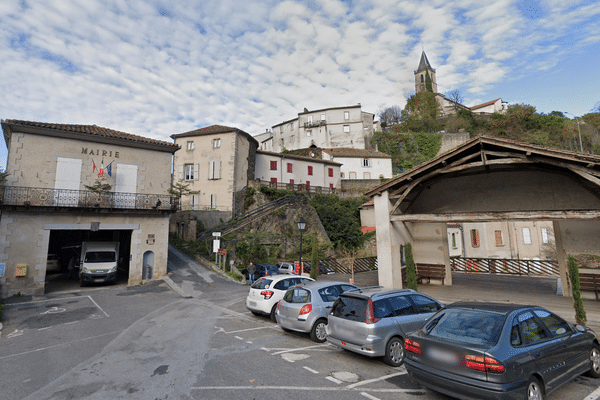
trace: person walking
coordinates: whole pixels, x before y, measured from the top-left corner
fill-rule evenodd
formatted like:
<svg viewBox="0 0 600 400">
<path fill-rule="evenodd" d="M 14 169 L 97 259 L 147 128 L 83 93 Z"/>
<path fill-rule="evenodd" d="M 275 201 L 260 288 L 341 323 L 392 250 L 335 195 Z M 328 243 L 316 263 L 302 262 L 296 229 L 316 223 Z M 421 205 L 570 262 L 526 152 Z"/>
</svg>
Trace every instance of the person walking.
<svg viewBox="0 0 600 400">
<path fill-rule="evenodd" d="M 250 264 L 248 268 L 249 280 L 251 286 L 254 282 L 254 279 L 255 267 L 253 263 L 254 262 L 250 262 Z"/>
</svg>

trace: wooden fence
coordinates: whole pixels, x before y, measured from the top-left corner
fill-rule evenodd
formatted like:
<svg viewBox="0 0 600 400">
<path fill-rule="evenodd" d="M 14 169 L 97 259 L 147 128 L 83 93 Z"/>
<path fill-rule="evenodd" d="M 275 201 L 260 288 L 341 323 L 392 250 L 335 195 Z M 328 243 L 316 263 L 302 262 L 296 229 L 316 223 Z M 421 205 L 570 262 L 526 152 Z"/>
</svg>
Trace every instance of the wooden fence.
<svg viewBox="0 0 600 400">
<path fill-rule="evenodd" d="M 554 260 L 531 260 L 507 259 L 471 258 L 454 257 L 450 259 L 451 265 L 451 270 L 454 272 L 479 273 L 519 275 L 559 276 L 559 272 L 558 261 Z"/>
</svg>

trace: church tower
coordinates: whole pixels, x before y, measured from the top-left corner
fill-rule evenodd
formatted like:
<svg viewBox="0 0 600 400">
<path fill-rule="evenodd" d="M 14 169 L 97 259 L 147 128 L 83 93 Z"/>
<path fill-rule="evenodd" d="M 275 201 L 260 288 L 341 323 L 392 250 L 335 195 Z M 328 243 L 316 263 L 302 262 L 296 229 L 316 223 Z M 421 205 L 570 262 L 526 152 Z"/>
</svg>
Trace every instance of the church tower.
<svg viewBox="0 0 600 400">
<path fill-rule="evenodd" d="M 427 90 L 437 94 L 436 72 L 431 66 L 428 60 L 424 51 L 423 50 L 418 68 L 414 73 L 415 75 L 415 89 L 416 93 Z"/>
</svg>

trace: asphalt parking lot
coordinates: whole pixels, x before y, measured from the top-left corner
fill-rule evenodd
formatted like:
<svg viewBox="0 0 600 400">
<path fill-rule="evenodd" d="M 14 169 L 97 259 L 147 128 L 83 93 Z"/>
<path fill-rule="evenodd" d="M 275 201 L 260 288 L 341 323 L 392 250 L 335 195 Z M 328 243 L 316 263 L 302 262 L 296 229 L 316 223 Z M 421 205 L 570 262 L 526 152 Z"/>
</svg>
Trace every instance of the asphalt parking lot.
<svg viewBox="0 0 600 400">
<path fill-rule="evenodd" d="M 5 326 L 0 343 L 0 390 L 3 399 L 104 399 L 108 398 L 151 399 L 189 398 L 194 399 L 258 399 L 273 400 L 292 396 L 296 399 L 312 399 L 326 397 L 331 400 L 345 399 L 398 400 L 451 400 L 451 398 L 420 387 L 411 381 L 404 366 L 393 368 L 376 359 L 355 354 L 325 343 L 319 344 L 310 340 L 308 334 L 284 332 L 267 317 L 255 316 L 244 307 L 248 286 L 232 282 L 201 266 L 173 249 L 169 256 L 171 274 L 166 280 L 133 287 L 99 287 L 17 301 L 6 307 Z M 600 380 L 580 377 L 550 395 L 546 400 L 600 400 Z M 461 285 L 456 285 L 455 292 L 437 292 L 445 302 L 459 296 Z M 422 286 L 423 293 L 446 289 Z M 347 281 L 343 275 L 326 277 Z M 358 280 L 374 278 L 361 275 Z"/>
</svg>

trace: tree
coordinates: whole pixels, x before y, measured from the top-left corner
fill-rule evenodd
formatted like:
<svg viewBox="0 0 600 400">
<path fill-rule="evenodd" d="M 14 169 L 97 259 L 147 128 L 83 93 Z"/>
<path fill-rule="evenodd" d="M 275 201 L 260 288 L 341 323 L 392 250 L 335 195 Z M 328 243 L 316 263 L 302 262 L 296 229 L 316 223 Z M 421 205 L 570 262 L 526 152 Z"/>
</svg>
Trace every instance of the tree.
<svg viewBox="0 0 600 400">
<path fill-rule="evenodd" d="M 405 247 L 406 270 L 407 288 L 417 291 L 418 289 L 416 273 L 416 267 L 413 256 L 412 251 L 412 247 L 410 243 L 407 243 Z"/>
<path fill-rule="evenodd" d="M 399 106 L 395 105 L 390 107 L 385 108 L 381 107 L 378 114 L 381 125 L 383 127 L 400 124 L 402 116 L 402 110 Z"/>
<path fill-rule="evenodd" d="M 447 93 L 446 97 L 453 102 L 453 105 L 455 112 L 458 112 L 464 100 L 463 97 L 458 89 L 454 89 Z"/>
<path fill-rule="evenodd" d="M 179 181 L 171 184 L 171 188 L 170 188 L 169 192 L 171 195 L 179 197 L 191 194 L 194 192 L 189 189 L 189 184 L 182 180 Z"/>
<path fill-rule="evenodd" d="M 428 69 L 426 72 L 425 87 L 426 91 L 432 93 L 433 93 L 433 89 L 432 82 L 431 78 L 429 74 L 429 73 Z"/>
<path fill-rule="evenodd" d="M 600 113 L 600 101 L 596 103 L 590 112 L 593 113 Z"/>
<path fill-rule="evenodd" d="M 311 264 L 310 277 L 315 280 L 317 280 L 318 276 L 319 267 L 318 262 L 319 264 L 318 253 L 318 247 L 317 245 L 318 243 L 316 235 L 312 237 L 311 245 L 312 249 L 311 256 Z"/>
<path fill-rule="evenodd" d="M 578 267 L 574 257 L 570 255 L 568 257 L 568 264 L 567 262 L 569 276 L 571 283 L 574 304 L 575 314 L 575 319 L 577 324 L 585 325 L 587 320 L 586 315 L 581 297 L 580 288 L 580 281 Z"/>
</svg>

